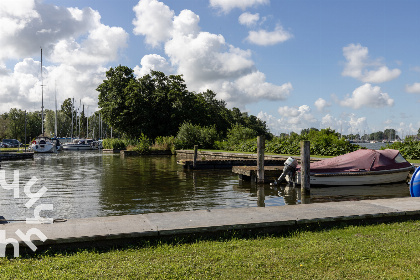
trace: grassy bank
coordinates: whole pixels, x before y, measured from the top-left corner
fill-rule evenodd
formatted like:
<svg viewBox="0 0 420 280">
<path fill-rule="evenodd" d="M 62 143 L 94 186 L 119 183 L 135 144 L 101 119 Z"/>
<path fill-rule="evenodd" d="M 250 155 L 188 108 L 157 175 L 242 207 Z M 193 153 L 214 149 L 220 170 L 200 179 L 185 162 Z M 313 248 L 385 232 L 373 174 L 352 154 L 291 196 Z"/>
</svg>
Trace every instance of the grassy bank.
<svg viewBox="0 0 420 280">
<path fill-rule="evenodd" d="M 288 236 L 248 238 L 235 238 L 226 240 L 200 241 L 192 243 L 152 244 L 115 250 L 101 251 L 86 250 L 75 253 L 46 253 L 31 257 L 16 259 L 0 259 L 0 274 L 2 279 L 112 279 L 116 278 L 121 279 L 417 279 L 420 275 L 420 221 L 405 222 L 370 226 L 356 226 L 318 231 L 306 231 L 294 233 Z"/>
</svg>

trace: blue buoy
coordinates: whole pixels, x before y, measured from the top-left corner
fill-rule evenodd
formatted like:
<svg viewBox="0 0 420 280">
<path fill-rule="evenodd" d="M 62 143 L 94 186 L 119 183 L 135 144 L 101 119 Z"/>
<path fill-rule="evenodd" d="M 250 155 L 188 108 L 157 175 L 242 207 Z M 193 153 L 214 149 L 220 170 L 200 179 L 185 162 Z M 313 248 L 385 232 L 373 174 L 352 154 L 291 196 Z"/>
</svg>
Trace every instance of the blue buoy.
<svg viewBox="0 0 420 280">
<path fill-rule="evenodd" d="M 410 191 L 411 197 L 420 197 L 420 167 L 418 167 L 415 171 L 411 178 L 410 185 Z"/>
</svg>

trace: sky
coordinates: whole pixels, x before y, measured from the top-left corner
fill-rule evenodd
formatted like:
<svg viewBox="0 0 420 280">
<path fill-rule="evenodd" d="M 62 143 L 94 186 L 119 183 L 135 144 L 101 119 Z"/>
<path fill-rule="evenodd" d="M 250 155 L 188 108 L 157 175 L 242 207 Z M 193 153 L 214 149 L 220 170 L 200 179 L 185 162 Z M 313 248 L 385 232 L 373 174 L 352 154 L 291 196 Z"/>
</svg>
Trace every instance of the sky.
<svg viewBox="0 0 420 280">
<path fill-rule="evenodd" d="M 88 115 L 99 109 L 97 86 L 103 82 L 106 71 L 119 65 L 129 66 L 139 78 L 152 70 L 163 71 L 166 75 L 182 74 L 189 91 L 199 93 L 209 89 L 217 93 L 217 98 L 226 101 L 228 108 L 236 107 L 265 121 L 273 134 L 298 132 L 306 128 L 331 128 L 343 134 L 364 134 L 394 128 L 401 137 L 418 133 L 420 122 L 420 1 L 415 0 L 175 0 L 0 0 L 0 114 L 15 108 L 30 111 L 41 110 L 42 87 L 45 108 L 54 109 L 56 97 L 59 107 L 66 98 L 75 98 L 77 106 L 84 105 Z M 43 68 L 41 76 L 41 47 Z"/>
</svg>

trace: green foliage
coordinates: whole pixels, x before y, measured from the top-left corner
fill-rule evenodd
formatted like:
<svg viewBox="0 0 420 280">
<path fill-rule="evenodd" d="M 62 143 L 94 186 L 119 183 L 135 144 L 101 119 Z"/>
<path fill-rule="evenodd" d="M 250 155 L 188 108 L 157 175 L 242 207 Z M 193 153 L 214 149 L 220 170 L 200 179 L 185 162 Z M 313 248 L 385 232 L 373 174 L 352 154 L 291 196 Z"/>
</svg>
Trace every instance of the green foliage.
<svg viewBox="0 0 420 280">
<path fill-rule="evenodd" d="M 227 133 L 227 137 L 225 141 L 217 141 L 215 146 L 219 149 L 236 151 L 249 152 L 256 152 L 257 149 L 256 144 L 256 140 L 257 132 L 254 130 L 237 123 L 233 127 L 229 129 Z"/>
<path fill-rule="evenodd" d="M 181 125 L 186 122 L 203 127 L 214 127 L 219 134 L 225 136 L 228 129 L 237 123 L 257 131 L 259 135 L 265 135 L 270 136 L 265 123 L 254 116 L 242 113 L 236 107 L 231 110 L 227 109 L 225 101 L 216 99 L 216 93 L 209 90 L 197 94 L 189 91 L 181 75 L 174 75 L 166 76 L 163 72 L 153 71 L 149 74 L 136 79 L 133 74 L 133 70 L 125 66 L 119 66 L 106 72 L 107 79 L 96 89 L 99 93 L 98 103 L 105 121 L 116 130 L 130 138 L 137 138 L 143 133 L 153 140 L 158 136 L 173 136 L 177 134 Z"/>
<path fill-rule="evenodd" d="M 360 147 L 352 144 L 339 137 L 339 134 L 330 129 L 323 129 L 320 131 L 312 129 L 301 135 L 294 133 L 289 136 L 283 137 L 275 137 L 270 140 L 266 140 L 265 145 L 265 150 L 267 153 L 284 154 L 289 154 L 296 155 L 300 154 L 300 143 L 304 140 L 310 140 L 311 142 L 310 151 L 312 155 L 329 156 L 335 156 L 345 154 L 360 149 Z M 257 140 L 252 132 L 247 128 L 237 126 L 229 131 L 227 140 L 216 142 L 218 149 L 246 152 L 257 152 Z"/>
<path fill-rule="evenodd" d="M 104 149 L 113 149 L 122 150 L 126 149 L 127 146 L 125 141 L 123 139 L 113 138 L 107 138 L 105 139 L 104 139 L 102 144 Z"/>
<path fill-rule="evenodd" d="M 385 145 L 387 146 L 380 148 L 383 149 L 394 149 L 399 150 L 402 156 L 406 159 L 412 159 L 416 160 L 420 159 L 420 142 L 412 139 L 407 139 L 406 141 L 402 142 L 395 142 L 391 144 Z"/>
<path fill-rule="evenodd" d="M 134 150 L 136 151 L 140 154 L 146 154 L 150 153 L 150 147 L 152 142 L 151 141 L 147 136 L 142 133 L 140 137 L 139 138 L 137 145 L 136 145 Z"/>
<path fill-rule="evenodd" d="M 175 142 L 176 138 L 173 136 L 160 136 L 156 137 L 155 141 L 152 147 L 152 150 L 169 151 L 171 151 L 174 155 L 175 151 Z"/>
<path fill-rule="evenodd" d="M 202 127 L 198 125 L 194 125 L 188 122 L 182 124 L 176 137 L 175 145 L 177 149 L 185 149 L 192 148 L 197 144 L 200 148 L 207 149 L 214 148 L 214 143 L 218 138 L 218 134 L 214 126 L 210 127 Z"/>
</svg>

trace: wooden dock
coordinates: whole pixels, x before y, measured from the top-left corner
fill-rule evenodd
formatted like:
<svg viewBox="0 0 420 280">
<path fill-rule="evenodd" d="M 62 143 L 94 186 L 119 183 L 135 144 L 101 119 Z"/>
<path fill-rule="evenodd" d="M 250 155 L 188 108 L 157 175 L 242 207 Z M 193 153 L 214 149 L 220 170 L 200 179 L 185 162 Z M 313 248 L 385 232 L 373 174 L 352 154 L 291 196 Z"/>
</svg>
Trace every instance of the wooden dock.
<svg viewBox="0 0 420 280">
<path fill-rule="evenodd" d="M 256 169 L 257 164 L 257 160 L 251 159 L 239 159 L 235 160 L 196 160 L 196 164 L 195 168 L 193 160 L 178 160 L 177 163 L 183 166 L 184 169 L 230 169 L 234 167 L 255 167 Z M 269 166 L 283 166 L 285 159 L 279 159 L 277 160 L 265 160 L 264 164 L 268 167 Z"/>
<path fill-rule="evenodd" d="M 194 168 L 194 151 L 190 150 L 176 150 L 177 158 L 177 163 L 183 166 L 184 169 L 230 169 L 235 166 L 257 166 L 257 154 L 244 154 L 240 153 L 220 152 L 198 151 L 196 164 Z M 266 155 L 264 158 L 264 166 L 283 166 L 285 161 L 288 157 L 276 155 Z"/>
</svg>

